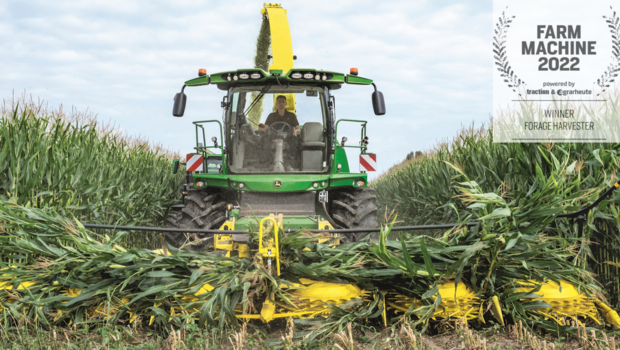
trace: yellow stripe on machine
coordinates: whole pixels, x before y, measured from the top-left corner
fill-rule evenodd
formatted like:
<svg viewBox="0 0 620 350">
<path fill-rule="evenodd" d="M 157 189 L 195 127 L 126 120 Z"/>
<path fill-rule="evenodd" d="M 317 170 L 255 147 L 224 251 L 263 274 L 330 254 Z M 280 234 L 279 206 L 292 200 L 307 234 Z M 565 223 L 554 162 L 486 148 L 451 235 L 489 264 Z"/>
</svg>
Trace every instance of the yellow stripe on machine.
<svg viewBox="0 0 620 350">
<path fill-rule="evenodd" d="M 289 25 L 285 10 L 278 4 L 265 4 L 265 9 L 269 20 L 271 35 L 271 40 L 273 63 L 279 65 L 285 73 L 293 68 L 293 54 L 292 43 Z"/>
<path fill-rule="evenodd" d="M 294 67 L 293 56 L 292 42 L 288 20 L 286 14 L 286 10 L 281 7 L 279 3 L 265 3 L 261 13 L 268 18 L 270 27 L 272 55 L 272 65 L 282 70 L 282 74 L 285 74 Z M 276 109 L 276 99 L 278 95 L 285 95 L 287 102 L 286 109 L 296 114 L 295 107 L 295 94 L 274 94 L 273 98 L 274 112 Z"/>
</svg>

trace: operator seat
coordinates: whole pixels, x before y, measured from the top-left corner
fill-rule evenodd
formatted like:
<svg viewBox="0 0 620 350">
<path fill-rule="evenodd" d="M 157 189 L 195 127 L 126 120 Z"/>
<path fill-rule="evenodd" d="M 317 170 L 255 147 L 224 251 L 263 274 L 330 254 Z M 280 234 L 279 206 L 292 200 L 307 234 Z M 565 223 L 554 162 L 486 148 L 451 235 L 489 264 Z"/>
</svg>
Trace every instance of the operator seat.
<svg viewBox="0 0 620 350">
<path fill-rule="evenodd" d="M 317 122 L 308 122 L 303 125 L 301 132 L 302 171 L 322 171 L 323 154 L 326 145 L 324 141 L 324 130 L 322 124 Z"/>
</svg>

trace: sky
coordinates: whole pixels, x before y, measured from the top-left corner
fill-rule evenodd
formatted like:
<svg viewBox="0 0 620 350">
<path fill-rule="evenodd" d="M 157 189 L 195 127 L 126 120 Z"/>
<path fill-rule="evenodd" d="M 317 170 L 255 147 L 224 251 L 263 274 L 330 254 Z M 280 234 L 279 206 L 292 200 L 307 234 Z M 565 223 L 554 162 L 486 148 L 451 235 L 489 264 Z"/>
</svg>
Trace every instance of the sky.
<svg viewBox="0 0 620 350">
<path fill-rule="evenodd" d="M 171 115 L 173 98 L 186 80 L 196 77 L 199 68 L 206 68 L 209 73 L 252 67 L 263 2 L 251 1 L 62 1 L 10 1 L 0 1 L 0 97 L 5 98 L 26 93 L 48 102 L 49 107 L 62 106 L 95 112 L 99 120 L 112 123 L 129 135 L 141 136 L 181 154 L 187 153 L 195 146 L 193 120 L 221 119 L 220 103 L 223 93 L 214 86 L 186 89 L 188 101 L 184 118 L 176 118 Z M 296 61 L 295 66 L 346 72 L 352 67 L 358 68 L 360 76 L 372 79 L 385 97 L 387 112 L 384 116 L 374 116 L 371 100 L 372 87 L 346 85 L 335 93 L 338 118 L 368 120 L 369 151 L 377 154 L 378 172 L 368 174 L 371 179 L 403 160 L 409 152 L 430 150 L 439 142 L 451 140 L 463 126 L 487 124 L 492 112 L 492 1 L 319 1 L 286 1 L 281 4 L 287 11 Z M 338 132 L 353 142 L 359 138 L 359 125 L 351 125 Z M 359 167 L 355 150 L 348 153 L 352 169 Z"/>
</svg>

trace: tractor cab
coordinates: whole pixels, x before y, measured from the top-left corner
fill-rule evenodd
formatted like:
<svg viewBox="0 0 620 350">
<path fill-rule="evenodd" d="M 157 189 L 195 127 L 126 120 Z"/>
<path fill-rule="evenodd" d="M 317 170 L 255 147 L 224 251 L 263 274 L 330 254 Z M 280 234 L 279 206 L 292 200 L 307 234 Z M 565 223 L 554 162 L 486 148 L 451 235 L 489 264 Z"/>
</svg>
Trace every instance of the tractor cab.
<svg viewBox="0 0 620 350">
<path fill-rule="evenodd" d="M 335 120 L 335 98 L 331 92 L 341 88 L 343 84 L 362 85 L 372 85 L 375 90 L 372 94 L 372 104 L 375 115 L 385 115 L 385 105 L 382 93 L 378 91 L 372 80 L 357 76 L 357 69 L 353 68 L 349 74 L 311 69 L 292 69 L 285 73 L 278 69 L 270 69 L 269 73 L 259 69 L 243 69 L 207 75 L 205 70 L 199 71 L 199 77 L 186 81 L 181 92 L 175 96 L 173 115 L 178 117 L 183 116 L 186 102 L 185 87 L 212 85 L 228 92 L 222 101 L 223 115 L 222 123 L 216 120 L 196 122 L 196 139 L 198 152 L 206 153 L 207 146 L 199 141 L 199 123 L 212 122 L 220 124 L 221 144 L 214 143 L 221 151 L 219 158 L 205 154 L 208 164 L 210 158 L 221 161 L 220 173 L 229 175 L 256 174 L 322 174 L 348 172 L 349 167 L 343 147 L 359 148 L 363 156 L 367 152 L 366 122 L 361 120 Z M 361 123 L 364 142 L 357 146 L 345 146 L 346 136 L 341 143 L 336 141 L 338 125 L 340 121 Z M 336 170 L 331 165 L 336 161 Z"/>
<path fill-rule="evenodd" d="M 313 85 L 284 86 L 267 84 L 263 86 L 239 86 L 231 89 L 231 103 L 226 120 L 226 141 L 229 146 L 228 168 L 231 174 L 266 173 L 324 173 L 328 171 L 328 129 L 330 123 L 327 105 L 327 91 L 324 87 Z"/>
<path fill-rule="evenodd" d="M 229 71 L 207 75 L 205 70 L 200 70 L 198 77 L 187 81 L 174 99 L 173 116 L 183 116 L 186 102 L 185 87 L 214 86 L 226 93 L 221 102 L 222 119 L 194 121 L 196 136 L 195 152 L 187 155 L 185 164 L 186 182 L 182 185 L 183 203 L 173 207 L 167 218 L 169 227 L 226 230 L 255 230 L 263 218 L 278 217 L 278 226 L 284 230 L 345 228 L 345 229 L 377 227 L 377 210 L 374 190 L 368 187 L 367 171 L 375 171 L 376 155 L 368 152 L 367 120 L 336 119 L 334 91 L 346 84 L 372 88 L 372 108 L 377 116 L 386 114 L 383 97 L 371 79 L 359 77 L 356 69 L 349 74 L 311 69 L 294 68 L 285 73 L 280 69 L 263 70 L 254 68 Z M 190 236 L 178 231 L 167 233 L 167 242 L 178 247 L 184 246 L 196 236 L 201 244 L 190 245 L 194 250 L 223 249 L 233 252 L 235 246 L 221 243 L 224 235 L 198 235 Z M 360 144 L 347 143 L 347 138 L 338 139 L 338 125 L 343 122 L 361 125 Z M 351 168 L 344 148 L 354 148 L 360 151 L 360 171 Z M 364 232 L 352 232 L 338 239 L 345 241 L 357 241 L 367 236 Z M 180 159 L 173 162 L 173 172 L 179 171 Z M 244 239 L 232 235 L 232 241 L 242 245 Z M 211 145 L 206 142 L 208 133 L 213 135 Z"/>
</svg>

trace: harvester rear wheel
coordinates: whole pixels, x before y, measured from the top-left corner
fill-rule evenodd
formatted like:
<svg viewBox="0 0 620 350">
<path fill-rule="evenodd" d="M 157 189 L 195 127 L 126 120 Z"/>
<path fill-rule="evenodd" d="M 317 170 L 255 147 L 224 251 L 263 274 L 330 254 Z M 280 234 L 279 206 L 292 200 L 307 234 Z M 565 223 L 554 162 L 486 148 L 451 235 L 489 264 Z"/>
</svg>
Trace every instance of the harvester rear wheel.
<svg viewBox="0 0 620 350">
<path fill-rule="evenodd" d="M 331 200 L 332 216 L 333 220 L 340 226 L 347 229 L 358 228 L 378 228 L 377 217 L 376 197 L 374 189 L 370 188 L 361 188 L 359 189 L 330 191 Z M 341 241 L 346 242 L 357 242 L 368 234 L 364 232 L 350 234 L 345 234 Z M 376 240 L 378 234 L 370 234 L 372 240 Z"/>
<path fill-rule="evenodd" d="M 190 190 L 185 199 L 185 207 L 180 211 L 170 211 L 167 218 L 166 228 L 189 229 L 219 229 L 226 219 L 226 210 L 227 202 L 222 193 L 212 193 L 200 190 Z M 213 247 L 213 235 L 209 234 L 184 233 L 178 232 L 166 232 L 166 239 L 167 243 L 175 247 L 179 248 L 191 241 L 202 240 L 200 243 L 188 245 L 183 249 L 193 251 L 205 251 Z"/>
</svg>

